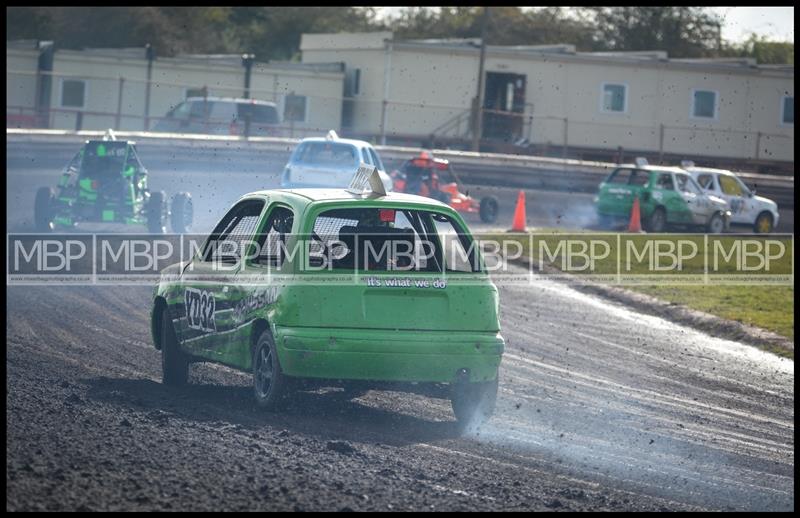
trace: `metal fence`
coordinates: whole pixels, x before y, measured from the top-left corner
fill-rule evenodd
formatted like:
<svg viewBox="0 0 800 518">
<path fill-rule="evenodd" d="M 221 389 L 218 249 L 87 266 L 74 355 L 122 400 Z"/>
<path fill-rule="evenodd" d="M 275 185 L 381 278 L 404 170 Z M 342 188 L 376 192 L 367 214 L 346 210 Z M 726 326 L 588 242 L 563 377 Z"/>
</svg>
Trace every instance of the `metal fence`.
<svg viewBox="0 0 800 518">
<path fill-rule="evenodd" d="M 252 135 L 269 136 L 300 137 L 340 128 L 343 96 L 310 95 L 290 90 L 248 88 L 211 81 L 207 83 L 194 83 L 121 77 L 7 70 L 7 85 L 27 81 L 28 95 L 7 95 L 7 127 L 87 130 L 112 129 L 136 131 L 156 131 L 160 122 L 176 121 L 167 112 L 189 97 L 205 97 L 249 98 L 255 100 L 273 102 L 277 105 L 280 122 L 261 125 L 261 131 L 257 131 L 258 121 L 234 117 L 214 117 L 207 109 L 202 117 L 192 117 L 189 132 L 238 135 L 249 135 L 252 128 Z M 82 101 L 75 106 L 65 104 L 62 82 L 66 79 L 80 80 L 83 84 Z M 41 89 L 49 90 L 50 103 L 35 102 L 41 98 Z M 296 97 L 303 101 L 299 109 L 288 101 Z M 311 106 L 317 114 L 324 112 L 325 116 L 308 116 Z"/>
<path fill-rule="evenodd" d="M 368 98 L 361 96 L 321 95 L 275 89 L 247 89 L 233 84 L 197 84 L 123 77 L 33 72 L 8 70 L 6 85 L 27 84 L 37 95 L 7 95 L 7 126 L 20 128 L 156 130 L 160 123 L 175 119 L 166 116 L 166 105 L 173 107 L 188 96 L 244 97 L 275 102 L 282 122 L 266 125 L 235 118 L 214 118 L 206 114 L 193 120 L 191 132 L 248 136 L 257 135 L 302 138 L 335 129 L 343 135 L 359 137 L 375 142 L 467 149 L 473 133 L 475 112 L 470 106 Z M 705 156 L 757 162 L 793 162 L 793 134 L 752 131 L 730 128 L 658 124 L 648 125 L 592 120 L 592 113 L 583 118 L 561 117 L 539 113 L 535 105 L 527 103 L 521 113 L 483 109 L 482 145 L 496 151 L 567 157 L 615 159 L 620 161 L 634 153 L 646 153 L 660 161 L 673 156 Z M 63 88 L 56 88 L 56 80 L 80 79 L 85 84 L 81 106 L 65 106 Z M 49 79 L 44 87 L 50 89 L 50 105 L 36 107 L 35 98 L 40 97 L 43 78 Z"/>
<path fill-rule="evenodd" d="M 134 130 L 130 125 L 122 126 L 121 120 L 134 120 L 143 122 L 139 130 L 158 132 L 157 126 L 159 121 L 172 121 L 169 117 L 144 116 L 121 112 L 107 112 L 65 108 L 38 109 L 19 106 L 7 106 L 7 128 L 34 128 L 82 130 L 97 130 L 101 129 Z M 260 124 L 247 119 L 237 120 L 209 117 L 192 121 L 192 129 L 178 130 L 174 133 L 193 133 L 241 136 L 245 137 L 256 136 L 303 138 L 308 135 L 323 133 L 335 128 L 327 126 L 314 127 L 306 124 L 298 125 L 292 121 L 275 124 Z"/>
</svg>

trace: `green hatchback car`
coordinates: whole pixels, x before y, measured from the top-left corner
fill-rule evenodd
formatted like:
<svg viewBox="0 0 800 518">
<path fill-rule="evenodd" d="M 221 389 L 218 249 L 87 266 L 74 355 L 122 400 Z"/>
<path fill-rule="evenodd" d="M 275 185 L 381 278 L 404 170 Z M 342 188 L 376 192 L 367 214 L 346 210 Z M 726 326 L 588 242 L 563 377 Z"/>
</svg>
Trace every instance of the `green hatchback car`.
<svg viewBox="0 0 800 518">
<path fill-rule="evenodd" d="M 730 227 L 731 211 L 726 201 L 709 193 L 701 188 L 690 174 L 680 168 L 656 166 L 640 163 L 636 165 L 620 165 L 600 184 L 598 195 L 594 198 L 600 225 L 607 228 L 619 221 L 629 221 L 635 198 L 639 197 L 642 226 L 649 232 L 662 232 L 673 226 L 692 227 L 705 230 L 710 233 L 720 233 Z"/>
<path fill-rule="evenodd" d="M 504 349 L 498 318 L 498 292 L 487 273 L 480 253 L 462 218 L 452 208 L 429 198 L 397 193 L 380 196 L 364 196 L 342 189 L 265 190 L 245 195 L 223 217 L 191 260 L 166 267 L 154 292 L 151 320 L 154 346 L 162 352 L 163 382 L 169 385 L 187 384 L 188 365 L 193 362 L 214 362 L 252 373 L 255 399 L 261 406 L 274 410 L 291 399 L 292 390 L 313 380 L 363 388 L 381 386 L 404 387 L 416 392 L 427 385 L 450 397 L 455 417 L 461 425 L 482 423 L 493 412 L 498 386 L 498 369 Z"/>
</svg>

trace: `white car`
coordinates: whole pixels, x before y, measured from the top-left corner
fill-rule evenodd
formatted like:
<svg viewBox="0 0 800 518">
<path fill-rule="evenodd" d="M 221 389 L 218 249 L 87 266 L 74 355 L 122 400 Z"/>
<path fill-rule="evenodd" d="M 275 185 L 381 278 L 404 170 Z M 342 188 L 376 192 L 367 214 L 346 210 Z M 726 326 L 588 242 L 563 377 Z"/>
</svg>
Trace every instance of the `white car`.
<svg viewBox="0 0 800 518">
<path fill-rule="evenodd" d="M 281 180 L 281 188 L 304 188 L 308 187 L 319 188 L 347 188 L 361 163 L 375 166 L 387 193 L 391 191 L 393 183 L 390 177 L 386 172 L 385 167 L 376 150 L 366 141 L 339 138 L 335 131 L 330 130 L 325 138 L 307 138 L 302 140 L 295 149 L 285 167 Z"/>
<path fill-rule="evenodd" d="M 769 233 L 777 226 L 779 219 L 778 205 L 768 198 L 757 196 L 731 171 L 719 169 L 696 167 L 690 162 L 685 162 L 681 164 L 705 191 L 724 199 L 729 204 L 732 215 L 731 225 L 746 225 L 752 227 L 755 233 Z"/>
</svg>

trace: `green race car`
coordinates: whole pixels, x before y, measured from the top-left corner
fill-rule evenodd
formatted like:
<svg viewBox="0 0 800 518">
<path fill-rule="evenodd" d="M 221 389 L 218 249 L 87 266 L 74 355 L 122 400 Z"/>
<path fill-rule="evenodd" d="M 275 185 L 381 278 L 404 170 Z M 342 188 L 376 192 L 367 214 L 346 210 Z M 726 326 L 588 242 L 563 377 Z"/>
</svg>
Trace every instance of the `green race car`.
<svg viewBox="0 0 800 518">
<path fill-rule="evenodd" d="M 449 395 L 456 418 L 461 425 L 482 423 L 493 411 L 498 385 L 498 370 L 505 343 L 499 332 L 498 291 L 487 274 L 482 258 L 462 218 L 451 208 L 433 199 L 398 193 L 367 197 L 342 189 L 266 190 L 245 195 L 224 216 L 191 260 L 166 267 L 155 290 L 151 319 L 154 344 L 162 352 L 163 382 L 169 385 L 187 384 L 188 367 L 191 362 L 216 362 L 253 374 L 255 400 L 262 406 L 274 410 L 291 398 L 292 388 L 320 379 L 358 387 L 390 386 L 434 388 Z"/>
<path fill-rule="evenodd" d="M 104 140 L 88 140 L 64 169 L 57 188 L 42 187 L 37 190 L 34 206 L 34 221 L 37 232 L 48 232 L 60 228 L 72 228 L 80 222 L 105 223 L 119 223 L 133 225 L 146 225 L 151 233 L 166 233 L 166 220 L 170 219 L 173 232 L 184 233 L 190 229 L 193 213 L 191 196 L 187 193 L 176 193 L 168 207 L 165 193 L 161 191 L 149 191 L 147 184 L 148 173 L 139 159 L 134 142 L 115 139 L 110 131 Z"/>
<path fill-rule="evenodd" d="M 669 227 L 675 226 L 699 228 L 711 233 L 720 233 L 729 228 L 731 219 L 731 211 L 727 202 L 703 190 L 686 171 L 673 167 L 651 166 L 641 159 L 637 159 L 637 165 L 620 165 L 600 184 L 598 193 L 594 201 L 601 226 L 608 228 L 619 222 L 626 222 L 630 220 L 634 200 L 638 197 L 640 204 L 641 225 L 649 232 L 663 232 Z"/>
</svg>

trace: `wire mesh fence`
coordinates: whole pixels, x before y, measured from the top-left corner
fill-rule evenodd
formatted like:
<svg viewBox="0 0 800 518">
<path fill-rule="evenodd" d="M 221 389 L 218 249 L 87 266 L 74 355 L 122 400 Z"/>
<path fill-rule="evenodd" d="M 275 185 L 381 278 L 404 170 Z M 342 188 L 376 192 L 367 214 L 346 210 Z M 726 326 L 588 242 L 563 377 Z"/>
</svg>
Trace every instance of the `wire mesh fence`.
<svg viewBox="0 0 800 518">
<path fill-rule="evenodd" d="M 361 95 L 346 96 L 288 90 L 275 84 L 273 88 L 248 88 L 216 80 L 203 84 L 158 79 L 149 81 L 136 77 L 7 70 L 7 127 L 94 130 L 113 128 L 117 130 L 300 138 L 323 135 L 332 128 L 344 136 L 358 137 L 374 142 L 468 149 L 475 131 L 475 110 L 470 106 L 413 100 L 372 98 Z M 600 150 L 621 160 L 632 152 L 647 152 L 661 160 L 669 155 L 716 156 L 747 160 L 793 161 L 793 134 L 761 132 L 720 126 L 653 124 L 598 120 L 589 113 L 579 117 L 563 117 L 547 113 L 548 109 L 528 103 L 514 111 L 483 109 L 480 132 L 483 143 L 489 142 L 497 149 L 509 152 L 569 157 L 579 150 Z"/>
</svg>

